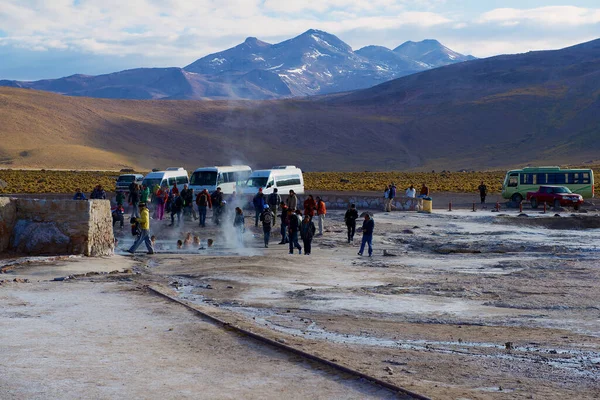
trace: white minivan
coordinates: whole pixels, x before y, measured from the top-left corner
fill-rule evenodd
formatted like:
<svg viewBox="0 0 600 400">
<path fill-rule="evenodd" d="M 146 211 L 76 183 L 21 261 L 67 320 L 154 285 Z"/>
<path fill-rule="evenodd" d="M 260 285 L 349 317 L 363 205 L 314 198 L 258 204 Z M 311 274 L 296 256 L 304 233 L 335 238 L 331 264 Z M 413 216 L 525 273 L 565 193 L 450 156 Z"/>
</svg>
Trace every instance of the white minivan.
<svg viewBox="0 0 600 400">
<path fill-rule="evenodd" d="M 189 180 L 187 171 L 181 167 L 172 167 L 162 171 L 158 171 L 152 172 L 146 175 L 142 183 L 151 189 L 153 188 L 155 184 L 159 185 L 161 187 L 167 185 L 170 189 L 176 182 L 178 187 L 182 189 L 184 184 L 189 184 Z"/>
<path fill-rule="evenodd" d="M 280 195 L 287 194 L 291 189 L 297 194 L 304 194 L 304 183 L 302 170 L 294 166 L 275 166 L 270 169 L 264 170 L 257 170 L 252 173 L 246 183 L 244 193 L 255 193 L 259 188 L 263 188 L 263 194 L 271 194 L 276 187 Z"/>
<path fill-rule="evenodd" d="M 198 193 L 205 189 L 210 193 L 214 192 L 218 186 L 224 194 L 231 194 L 238 189 L 238 185 L 243 185 L 251 174 L 253 169 L 246 165 L 234 165 L 232 166 L 220 166 L 197 168 L 192 174 L 190 180 L 190 188 L 193 189 L 194 193 Z"/>
</svg>

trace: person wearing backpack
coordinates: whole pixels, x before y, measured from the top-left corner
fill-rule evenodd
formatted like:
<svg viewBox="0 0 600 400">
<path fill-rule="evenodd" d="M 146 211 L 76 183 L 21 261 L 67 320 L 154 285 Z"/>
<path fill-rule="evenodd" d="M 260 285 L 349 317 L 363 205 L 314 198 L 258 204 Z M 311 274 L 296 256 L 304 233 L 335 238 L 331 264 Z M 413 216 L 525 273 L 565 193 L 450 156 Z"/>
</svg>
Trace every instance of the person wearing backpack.
<svg viewBox="0 0 600 400">
<path fill-rule="evenodd" d="M 184 184 L 184 189 L 182 190 L 180 195 L 183 201 L 184 210 L 183 214 L 184 218 L 193 218 L 194 221 L 198 219 L 196 215 L 195 208 L 193 207 L 194 201 L 193 194 L 193 190 L 188 188 L 188 184 Z"/>
<path fill-rule="evenodd" d="M 277 216 L 277 212 L 278 206 L 281 202 L 281 197 L 278 193 L 278 189 L 274 188 L 272 193 L 268 196 L 267 203 L 268 204 L 270 209 L 273 213 L 275 217 L 273 220 L 273 226 L 277 225 L 276 224 Z"/>
<path fill-rule="evenodd" d="M 260 216 L 260 220 L 262 223 L 264 239 L 265 248 L 269 248 L 268 247 L 273 219 L 273 215 L 268 205 L 266 203 L 263 207 L 263 211 Z"/>
<path fill-rule="evenodd" d="M 173 198 L 171 204 L 171 224 L 168 226 L 173 226 L 175 223 L 175 216 L 177 216 L 177 225 L 178 227 L 181 221 L 181 217 L 183 206 L 183 201 L 180 195 L 177 193 L 178 194 L 173 194 Z"/>
<path fill-rule="evenodd" d="M 311 255 L 311 246 L 312 240 L 315 234 L 316 229 L 314 223 L 309 215 L 305 215 L 300 227 L 300 234 L 304 244 L 305 255 Z"/>
<path fill-rule="evenodd" d="M 209 194 L 207 189 L 206 188 L 196 196 L 196 205 L 198 206 L 199 222 L 199 226 L 205 227 L 206 217 L 207 213 L 207 209 L 212 209 L 211 197 Z"/>
<path fill-rule="evenodd" d="M 131 254 L 135 253 L 136 249 L 144 242 L 147 248 L 149 254 L 154 254 L 154 249 L 150 237 L 150 222 L 149 211 L 145 203 L 139 203 L 139 211 L 140 217 L 134 218 L 135 222 L 139 224 L 139 235 L 138 237 L 130 249 L 126 250 Z"/>
<path fill-rule="evenodd" d="M 281 240 L 278 244 L 286 244 L 289 242 L 288 237 L 288 229 L 289 221 L 288 212 L 288 208 L 285 203 L 281 202 L 281 205 L 282 213 L 280 217 L 281 219 L 281 226 L 280 230 L 281 234 Z"/>
<path fill-rule="evenodd" d="M 235 211 L 235 215 L 233 223 L 233 225 L 236 231 L 239 244 L 243 247 L 243 235 L 245 231 L 245 220 L 243 212 L 241 208 L 236 206 Z"/>
<path fill-rule="evenodd" d="M 213 213 L 213 220 L 215 225 L 219 225 L 220 221 L 220 217 L 223 212 L 224 208 L 224 203 L 223 194 L 220 187 L 217 187 L 216 191 L 211 194 L 211 201 Z"/>
<path fill-rule="evenodd" d="M 359 257 L 363 255 L 364 250 L 366 243 L 368 246 L 368 254 L 370 258 L 373 252 L 372 243 L 374 228 L 374 221 L 368 213 L 364 213 L 364 220 L 362 228 L 362 240 L 360 249 L 358 253 Z"/>
<path fill-rule="evenodd" d="M 302 251 L 302 248 L 298 242 L 298 236 L 300 228 L 300 218 L 292 209 L 288 209 L 289 229 L 288 227 L 289 233 L 289 254 L 293 254 L 294 247 L 299 250 L 300 255 Z"/>
<path fill-rule="evenodd" d="M 132 204 L 132 212 L 131 217 L 138 218 L 140 217 L 139 209 L 140 199 L 140 190 L 139 186 L 140 185 L 134 184 L 133 189 L 130 191 L 128 201 L 131 206 Z"/>
</svg>

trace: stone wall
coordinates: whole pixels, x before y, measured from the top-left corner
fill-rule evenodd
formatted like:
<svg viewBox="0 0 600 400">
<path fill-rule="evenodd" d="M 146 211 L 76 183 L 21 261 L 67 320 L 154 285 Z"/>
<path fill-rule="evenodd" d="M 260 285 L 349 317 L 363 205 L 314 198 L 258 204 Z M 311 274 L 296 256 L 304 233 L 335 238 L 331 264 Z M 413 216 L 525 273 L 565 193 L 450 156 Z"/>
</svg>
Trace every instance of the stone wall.
<svg viewBox="0 0 600 400">
<path fill-rule="evenodd" d="M 9 249 L 10 245 L 10 238 L 16 222 L 16 203 L 9 198 L 4 197 L 0 197 L 0 253 L 5 251 Z"/>
<path fill-rule="evenodd" d="M 80 201 L 66 200 L 42 200 L 26 198 L 9 199 L 14 205 L 16 212 L 15 222 L 10 237 L 10 245 L 9 249 L 17 253 L 31 255 L 82 254 L 88 256 L 100 256 L 112 254 L 114 249 L 114 238 L 112 228 L 112 220 L 109 201 L 105 200 Z"/>
</svg>

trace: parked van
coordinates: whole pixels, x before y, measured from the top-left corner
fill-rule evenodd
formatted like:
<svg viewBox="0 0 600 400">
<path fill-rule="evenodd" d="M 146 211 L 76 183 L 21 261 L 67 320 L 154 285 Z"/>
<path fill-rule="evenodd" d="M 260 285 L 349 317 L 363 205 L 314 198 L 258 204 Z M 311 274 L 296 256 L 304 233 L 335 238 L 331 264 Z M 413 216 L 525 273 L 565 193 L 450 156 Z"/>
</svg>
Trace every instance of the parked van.
<svg viewBox="0 0 600 400">
<path fill-rule="evenodd" d="M 140 174 L 123 174 L 118 177 L 116 181 L 116 188 L 115 186 L 116 191 L 129 191 L 129 186 L 133 183 L 141 184 L 144 178 L 144 176 Z"/>
<path fill-rule="evenodd" d="M 297 194 L 304 194 L 304 183 L 302 170 L 294 166 L 275 166 L 267 170 L 257 170 L 252 173 L 246 183 L 244 193 L 252 193 L 258 191 L 259 188 L 263 188 L 263 193 L 267 194 L 271 194 L 276 187 L 279 194 L 287 194 L 291 189 Z"/>
<path fill-rule="evenodd" d="M 149 173 L 144 179 L 142 183 L 151 189 L 157 184 L 162 187 L 164 185 L 171 187 L 176 183 L 179 188 L 182 188 L 184 184 L 189 184 L 189 180 L 187 171 L 181 167 L 172 167 L 162 171 L 158 171 Z"/>
<path fill-rule="evenodd" d="M 220 166 L 197 168 L 192 174 L 190 181 L 190 187 L 196 194 L 205 189 L 212 193 L 217 187 L 221 187 L 221 191 L 225 194 L 231 194 L 237 190 L 238 185 L 243 185 L 252 173 L 252 169 L 246 165 L 235 165 L 231 166 Z"/>
</svg>

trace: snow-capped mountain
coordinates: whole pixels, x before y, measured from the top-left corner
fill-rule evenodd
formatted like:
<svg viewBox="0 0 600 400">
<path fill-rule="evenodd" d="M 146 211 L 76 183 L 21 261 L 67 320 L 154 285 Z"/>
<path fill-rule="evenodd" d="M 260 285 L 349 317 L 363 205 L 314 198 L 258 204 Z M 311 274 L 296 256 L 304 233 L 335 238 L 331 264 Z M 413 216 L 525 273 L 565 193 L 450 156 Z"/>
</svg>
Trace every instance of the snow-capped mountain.
<svg viewBox="0 0 600 400">
<path fill-rule="evenodd" d="M 13 86 L 51 91 L 68 95 L 109 98 L 146 99 L 264 99 L 325 94 L 367 88 L 403 76 L 441 66 L 473 59 L 450 50 L 435 40 L 426 40 L 422 42 L 407 42 L 393 50 L 379 46 L 368 46 L 356 51 L 337 37 L 326 32 L 311 29 L 296 37 L 276 44 L 270 44 L 251 37 L 233 48 L 206 56 L 183 68 L 154 68 L 136 69 L 96 76 L 76 75 L 59 79 L 30 82 L 0 81 L 0 86 Z"/>
</svg>

